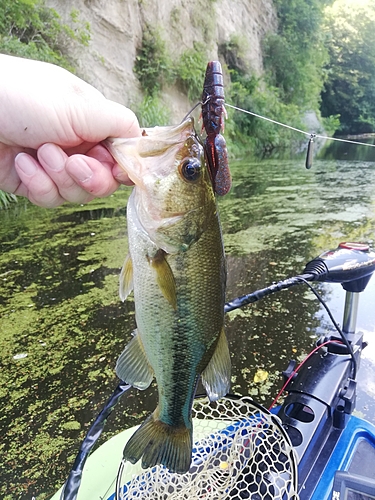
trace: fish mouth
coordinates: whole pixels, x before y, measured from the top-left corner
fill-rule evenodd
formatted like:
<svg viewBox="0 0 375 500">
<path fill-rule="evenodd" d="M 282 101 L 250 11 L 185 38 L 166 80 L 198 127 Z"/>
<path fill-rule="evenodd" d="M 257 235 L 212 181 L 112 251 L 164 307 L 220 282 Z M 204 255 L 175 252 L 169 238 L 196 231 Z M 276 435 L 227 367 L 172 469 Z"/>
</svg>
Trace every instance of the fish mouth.
<svg viewBox="0 0 375 500">
<path fill-rule="evenodd" d="M 143 178 L 146 172 L 143 163 L 144 159 L 160 156 L 167 155 L 177 147 L 184 143 L 189 136 L 195 135 L 194 124 L 194 119 L 190 117 L 177 125 L 169 126 L 158 126 L 150 128 L 143 128 L 141 136 L 130 138 L 107 138 L 103 143 L 120 167 L 125 171 L 132 182 L 136 185 L 141 187 L 144 185 Z"/>
</svg>

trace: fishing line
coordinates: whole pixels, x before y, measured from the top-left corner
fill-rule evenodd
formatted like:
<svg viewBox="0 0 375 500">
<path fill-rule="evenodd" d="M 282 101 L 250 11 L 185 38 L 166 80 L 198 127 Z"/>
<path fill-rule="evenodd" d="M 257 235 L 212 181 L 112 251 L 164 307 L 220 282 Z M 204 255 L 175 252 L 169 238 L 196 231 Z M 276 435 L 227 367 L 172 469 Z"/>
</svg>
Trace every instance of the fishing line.
<svg viewBox="0 0 375 500">
<path fill-rule="evenodd" d="M 255 113 L 253 112 L 248 111 L 225 102 L 225 106 L 232 108 L 236 110 L 244 113 L 249 114 L 258 118 L 265 120 L 292 130 L 298 132 L 302 133 L 309 136 L 311 135 L 310 133 L 282 123 L 274 120 Z"/>
<path fill-rule="evenodd" d="M 256 117 L 273 123 L 275 124 L 292 130 L 303 134 L 310 137 L 315 137 L 327 140 L 330 140 L 347 143 L 371 147 L 375 147 L 375 144 L 364 143 L 362 142 L 325 136 L 318 134 L 313 134 L 297 128 L 291 126 L 264 116 L 258 114 L 238 107 L 230 104 L 226 102 L 225 106 L 232 108 L 236 110 Z"/>
<path fill-rule="evenodd" d="M 313 157 L 314 139 L 319 138 L 325 140 L 329 140 L 351 144 L 366 146 L 371 147 L 375 147 L 375 144 L 366 143 L 358 141 L 354 141 L 347 139 L 342 139 L 334 137 L 330 137 L 319 134 L 308 132 L 275 120 L 239 107 L 230 104 L 226 102 L 225 106 L 229 107 L 237 111 L 245 113 L 260 119 L 265 120 L 277 125 L 291 130 L 295 132 L 303 134 L 309 136 L 309 140 L 307 150 L 305 165 L 306 169 L 311 169 L 313 161 Z M 210 99 L 209 96 L 204 103 L 200 101 L 196 103 L 183 119 L 181 123 L 187 119 L 196 108 L 200 105 L 204 105 Z"/>
</svg>

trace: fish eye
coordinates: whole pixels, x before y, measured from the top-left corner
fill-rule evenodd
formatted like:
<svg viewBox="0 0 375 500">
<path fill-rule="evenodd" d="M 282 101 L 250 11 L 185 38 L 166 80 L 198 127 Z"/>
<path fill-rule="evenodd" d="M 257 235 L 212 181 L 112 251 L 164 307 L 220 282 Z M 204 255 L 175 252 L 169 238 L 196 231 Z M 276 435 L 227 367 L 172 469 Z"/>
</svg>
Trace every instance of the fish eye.
<svg viewBox="0 0 375 500">
<path fill-rule="evenodd" d="M 180 171 L 184 179 L 189 182 L 193 182 L 198 180 L 201 174 L 202 168 L 200 161 L 196 158 L 190 158 L 183 161 L 180 167 Z"/>
</svg>

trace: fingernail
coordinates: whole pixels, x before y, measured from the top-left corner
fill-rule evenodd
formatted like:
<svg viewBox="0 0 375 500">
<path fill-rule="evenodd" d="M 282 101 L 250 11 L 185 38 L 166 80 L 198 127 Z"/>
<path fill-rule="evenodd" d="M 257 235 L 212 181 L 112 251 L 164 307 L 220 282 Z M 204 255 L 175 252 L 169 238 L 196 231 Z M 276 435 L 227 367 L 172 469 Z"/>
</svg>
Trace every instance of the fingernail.
<svg viewBox="0 0 375 500">
<path fill-rule="evenodd" d="M 37 167 L 34 161 L 28 154 L 24 153 L 21 153 L 16 156 L 15 162 L 17 166 L 24 174 L 28 176 L 32 176 L 36 173 L 37 169 Z"/>
<path fill-rule="evenodd" d="M 71 175 L 72 175 L 80 182 L 86 182 L 92 177 L 93 173 L 89 166 L 87 164 L 83 159 L 79 157 L 75 157 L 73 162 L 72 160 L 70 164 L 70 169 Z"/>
<path fill-rule="evenodd" d="M 59 147 L 53 144 L 45 144 L 39 148 L 38 153 L 38 157 L 42 163 L 50 169 L 55 171 L 59 171 L 63 170 L 67 156 Z"/>
</svg>

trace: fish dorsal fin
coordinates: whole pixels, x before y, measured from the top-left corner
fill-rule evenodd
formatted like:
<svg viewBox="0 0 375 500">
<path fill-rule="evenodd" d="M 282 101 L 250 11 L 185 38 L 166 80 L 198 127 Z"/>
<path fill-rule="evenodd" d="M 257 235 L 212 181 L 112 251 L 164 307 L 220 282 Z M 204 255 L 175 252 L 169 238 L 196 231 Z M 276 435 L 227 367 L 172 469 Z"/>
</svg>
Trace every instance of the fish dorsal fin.
<svg viewBox="0 0 375 500">
<path fill-rule="evenodd" d="M 202 373 L 202 382 L 210 401 L 215 401 L 226 395 L 230 391 L 231 368 L 230 354 L 224 329 L 222 328 L 216 348 L 212 357 L 206 368 Z"/>
<path fill-rule="evenodd" d="M 151 367 L 148 361 L 144 348 L 137 330 L 135 330 L 134 337 L 127 345 L 121 355 L 120 355 L 116 364 L 116 374 L 120 379 L 138 389 L 143 390 L 147 388 L 151 383 L 154 375 Z"/>
<path fill-rule="evenodd" d="M 175 279 L 171 268 L 166 258 L 166 251 L 159 249 L 153 257 L 149 257 L 149 262 L 151 266 L 154 270 L 156 274 L 157 283 L 163 295 L 174 309 L 177 309 L 177 296 Z"/>
<path fill-rule="evenodd" d="M 133 268 L 132 261 L 129 254 L 128 254 L 125 259 L 120 275 L 120 279 L 119 294 L 122 301 L 126 301 L 125 300 L 129 294 L 133 289 Z"/>
</svg>

